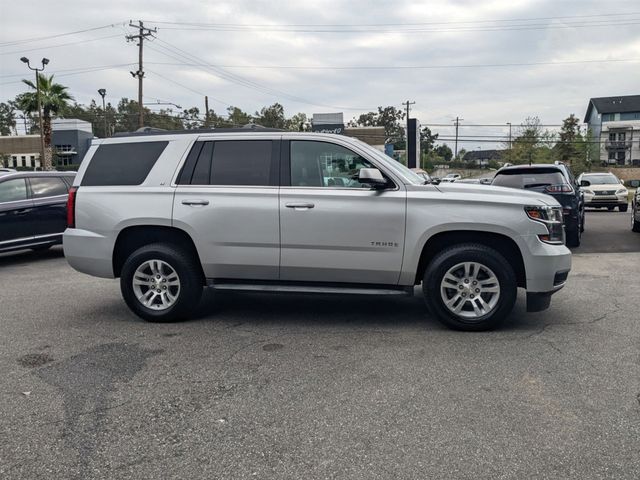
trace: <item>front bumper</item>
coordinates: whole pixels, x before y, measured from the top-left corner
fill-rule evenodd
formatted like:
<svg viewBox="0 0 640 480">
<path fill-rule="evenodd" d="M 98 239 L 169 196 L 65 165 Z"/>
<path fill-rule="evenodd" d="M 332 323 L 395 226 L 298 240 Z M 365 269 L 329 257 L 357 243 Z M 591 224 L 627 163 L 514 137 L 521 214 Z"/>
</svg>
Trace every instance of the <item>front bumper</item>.
<svg viewBox="0 0 640 480">
<path fill-rule="evenodd" d="M 585 207 L 590 207 L 594 208 L 615 206 L 622 205 L 626 205 L 628 201 L 627 195 L 591 195 L 585 194 L 584 199 L 585 203 Z"/>
</svg>

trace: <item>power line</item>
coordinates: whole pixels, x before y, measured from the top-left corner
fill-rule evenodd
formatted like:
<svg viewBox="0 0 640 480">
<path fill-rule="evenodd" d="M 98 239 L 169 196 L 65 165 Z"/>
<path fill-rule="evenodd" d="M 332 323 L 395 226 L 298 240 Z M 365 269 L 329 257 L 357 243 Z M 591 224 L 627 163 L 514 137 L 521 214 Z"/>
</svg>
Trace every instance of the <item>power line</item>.
<svg viewBox="0 0 640 480">
<path fill-rule="evenodd" d="M 90 67 L 69 73 L 56 74 L 56 72 L 51 72 L 58 77 L 63 77 L 95 72 L 100 71 L 108 70 L 122 67 L 135 65 L 135 63 L 129 63 L 127 64 L 119 64 L 107 66 L 99 67 Z M 0 85 L 4 85 L 17 84 L 22 83 L 22 80 L 15 80 L 12 81 L 0 83 Z"/>
<path fill-rule="evenodd" d="M 619 21 L 596 21 L 566 22 L 559 24 L 542 23 L 534 24 L 491 25 L 483 26 L 432 28 L 407 28 L 401 29 L 395 28 L 391 29 L 366 27 L 362 28 L 294 28 L 275 26 L 257 27 L 237 25 L 221 26 L 209 25 L 211 26 L 183 23 L 184 26 L 170 27 L 161 27 L 166 30 L 201 31 L 240 32 L 253 32 L 265 33 L 274 32 L 333 34 L 355 33 L 400 34 L 416 34 L 450 32 L 490 32 L 558 29 L 574 28 L 623 26 L 640 24 L 640 18 L 626 18 Z"/>
<path fill-rule="evenodd" d="M 90 39 L 82 40 L 60 44 L 43 47 L 38 47 L 26 49 L 19 50 L 15 50 L 10 52 L 1 52 L 0 56 L 14 54 L 18 54 L 46 49 L 48 50 L 51 49 L 56 48 L 73 45 L 82 44 L 90 42 L 102 40 L 111 38 L 120 37 L 120 33 L 119 34 L 106 36 Z"/>
<path fill-rule="evenodd" d="M 215 75 L 228 81 L 263 93 L 278 97 L 282 97 L 296 102 L 328 108 L 347 110 L 368 110 L 368 107 L 350 107 L 329 105 L 313 102 L 261 84 L 236 74 L 234 74 L 207 62 L 186 51 L 174 46 L 168 42 L 158 39 L 161 45 L 155 45 L 169 52 L 163 51 L 158 52 L 180 61 L 185 64 L 190 62 L 197 63 L 207 69 L 208 73 L 214 72 Z M 188 60 L 185 63 L 184 59 Z"/>
<path fill-rule="evenodd" d="M 304 70 L 391 70 L 414 69 L 483 68 L 524 66 L 565 65 L 597 63 L 632 62 L 640 62 L 640 58 L 632 59 L 607 59 L 585 60 L 546 62 L 513 63 L 479 64 L 425 65 L 371 66 L 364 65 L 334 66 L 335 65 L 317 66 L 273 65 L 258 65 L 216 64 L 215 66 L 221 68 L 260 69 L 281 69 Z M 149 64 L 162 65 L 175 65 L 177 64 L 166 62 L 149 62 Z M 178 65 L 183 65 L 197 67 L 206 65 L 202 64 L 194 64 L 182 63 Z"/>
<path fill-rule="evenodd" d="M 0 43 L 0 47 L 15 45 L 34 42 L 56 38 L 99 30 L 107 28 L 111 28 L 120 24 L 118 23 L 114 23 L 96 27 L 94 27 L 75 31 L 52 35 L 39 37 L 35 37 L 24 39 Z"/>
<path fill-rule="evenodd" d="M 442 21 L 411 23 L 374 23 L 368 24 L 364 23 L 360 24 L 279 24 L 274 26 L 287 27 L 354 27 L 358 26 L 363 27 L 402 26 L 418 26 L 431 25 L 454 24 L 472 24 L 502 22 L 536 21 L 545 20 L 560 20 L 577 18 L 615 17 L 619 16 L 638 15 L 640 12 L 625 12 L 623 13 L 614 13 L 583 15 L 539 17 L 500 19 L 468 20 L 469 21 Z M 162 21 L 144 20 L 151 23 L 158 24 L 190 25 L 213 26 L 236 26 L 259 27 L 271 27 L 275 24 L 254 24 L 232 23 L 200 23 L 169 21 Z"/>
</svg>

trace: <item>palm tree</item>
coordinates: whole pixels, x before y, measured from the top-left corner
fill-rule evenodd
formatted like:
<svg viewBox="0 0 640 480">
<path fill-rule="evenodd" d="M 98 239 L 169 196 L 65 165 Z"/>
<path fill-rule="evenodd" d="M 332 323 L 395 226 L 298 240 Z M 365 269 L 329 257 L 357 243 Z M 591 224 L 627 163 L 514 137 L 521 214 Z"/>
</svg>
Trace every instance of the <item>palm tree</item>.
<svg viewBox="0 0 640 480">
<path fill-rule="evenodd" d="M 51 124 L 52 115 L 57 114 L 66 107 L 68 102 L 74 99 L 67 91 L 67 87 L 53 81 L 54 75 L 48 76 L 41 73 L 37 73 L 37 77 L 40 90 L 40 97 L 42 108 L 42 118 L 44 141 L 45 147 L 44 158 L 41 163 L 43 169 L 48 170 L 52 169 Z M 35 83 L 29 80 L 24 79 L 23 82 L 33 90 L 19 95 L 16 99 L 16 103 L 23 112 L 27 114 L 38 113 L 38 102 Z"/>
</svg>

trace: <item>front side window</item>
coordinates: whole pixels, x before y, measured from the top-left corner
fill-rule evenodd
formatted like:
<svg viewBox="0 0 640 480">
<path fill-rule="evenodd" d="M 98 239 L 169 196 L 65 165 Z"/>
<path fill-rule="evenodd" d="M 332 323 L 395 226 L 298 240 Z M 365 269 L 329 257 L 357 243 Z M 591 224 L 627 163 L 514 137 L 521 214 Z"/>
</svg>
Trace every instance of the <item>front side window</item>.
<svg viewBox="0 0 640 480">
<path fill-rule="evenodd" d="M 53 196 L 65 195 L 69 192 L 67 186 L 61 178 L 55 177 L 35 177 L 30 179 L 30 183 L 34 198 L 52 197 Z"/>
<path fill-rule="evenodd" d="M 0 183 L 0 203 L 7 202 L 19 201 L 27 199 L 27 194 L 26 183 L 24 179 L 13 179 Z"/>
<path fill-rule="evenodd" d="M 291 141 L 290 160 L 291 186 L 308 187 L 353 188 L 370 188 L 370 184 L 361 184 L 358 180 L 359 171 L 363 168 L 376 168 L 373 164 L 356 153 L 341 146 L 325 142 L 311 141 Z"/>
</svg>

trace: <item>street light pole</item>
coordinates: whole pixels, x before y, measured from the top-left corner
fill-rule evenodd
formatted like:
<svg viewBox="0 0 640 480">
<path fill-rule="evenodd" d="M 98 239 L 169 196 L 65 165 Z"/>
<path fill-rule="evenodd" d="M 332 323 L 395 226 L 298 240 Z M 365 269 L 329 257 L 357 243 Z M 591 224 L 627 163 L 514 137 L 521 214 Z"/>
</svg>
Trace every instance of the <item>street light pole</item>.
<svg viewBox="0 0 640 480">
<path fill-rule="evenodd" d="M 40 140 L 40 159 L 41 167 L 44 171 L 45 155 L 45 148 L 42 113 L 41 100 L 39 82 L 39 72 L 43 71 L 45 67 L 50 61 L 46 58 L 42 58 L 42 68 L 30 67 L 29 59 L 25 57 L 21 57 L 21 61 L 27 65 L 29 69 L 35 71 L 36 88 L 38 111 L 39 122 Z"/>
<path fill-rule="evenodd" d="M 105 138 L 109 136 L 107 128 L 107 124 L 106 111 L 105 103 L 106 89 L 102 88 L 98 90 L 98 93 L 102 96 L 103 110 L 103 118 L 104 132 L 104 136 Z"/>
</svg>

